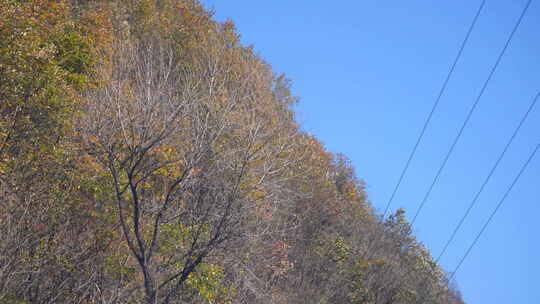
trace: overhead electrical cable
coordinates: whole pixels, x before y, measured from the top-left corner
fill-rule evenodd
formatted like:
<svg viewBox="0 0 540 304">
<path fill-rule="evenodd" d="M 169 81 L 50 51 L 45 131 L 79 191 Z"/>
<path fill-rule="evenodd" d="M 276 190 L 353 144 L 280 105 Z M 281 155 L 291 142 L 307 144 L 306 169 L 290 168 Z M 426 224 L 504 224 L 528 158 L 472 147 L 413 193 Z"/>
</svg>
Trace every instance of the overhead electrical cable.
<svg viewBox="0 0 540 304">
<path fill-rule="evenodd" d="M 394 198 L 399 188 L 407 170 L 412 160 L 428 126 L 444 92 L 458 62 L 468 41 L 471 34 L 482 11 L 484 7 L 487 0 L 483 0 L 480 5 L 478 9 L 463 41 L 447 75 L 440 90 L 428 116 L 423 126 L 414 146 L 402 171 L 395 187 L 394 188 L 390 198 L 386 205 L 383 215 L 383 219 L 385 217 Z"/>
<path fill-rule="evenodd" d="M 438 170 L 418 208 L 411 222 L 413 226 L 415 222 L 428 199 L 433 189 L 446 165 L 458 142 L 469 121 L 484 93 L 511 42 L 531 4 L 532 0 L 528 0 L 519 18 L 513 28 L 503 48 L 497 58 L 477 97 L 471 107 L 456 136 L 444 158 L 444 159 Z"/>
<path fill-rule="evenodd" d="M 536 154 L 540 147 L 540 142 L 535 148 L 514 179 L 509 187 L 506 191 L 503 196 L 498 203 L 496 207 L 490 215 L 488 219 L 484 224 L 467 250 L 458 263 L 454 270 L 449 277 L 449 281 L 451 281 L 460 267 L 471 251 L 476 244 L 479 239 L 488 226 L 499 209 L 508 196 L 511 191 L 518 181 Z"/>
<path fill-rule="evenodd" d="M 488 183 L 509 148 L 514 140 L 516 136 L 519 132 L 522 126 L 535 106 L 540 96 L 540 91 L 534 98 L 532 102 L 518 124 L 513 133 L 507 142 L 503 150 L 500 154 L 493 166 L 484 180 L 481 186 L 470 203 L 466 211 L 461 218 L 458 224 L 453 231 L 450 237 L 447 241 L 443 249 L 435 261 L 438 262 L 445 253 L 449 246 L 453 241 L 456 235 L 459 230 L 472 209 L 476 203 L 479 197 Z"/>
</svg>

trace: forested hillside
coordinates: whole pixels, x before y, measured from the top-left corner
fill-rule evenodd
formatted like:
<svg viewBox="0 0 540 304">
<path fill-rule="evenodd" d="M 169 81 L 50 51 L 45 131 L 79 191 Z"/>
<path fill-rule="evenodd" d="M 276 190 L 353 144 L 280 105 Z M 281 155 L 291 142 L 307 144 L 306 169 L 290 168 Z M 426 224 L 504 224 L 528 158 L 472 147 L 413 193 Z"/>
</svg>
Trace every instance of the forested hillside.
<svg viewBox="0 0 540 304">
<path fill-rule="evenodd" d="M 345 156 L 330 154 L 316 138 L 303 132 L 295 120 L 291 106 L 296 103 L 287 78 L 277 74 L 249 47 L 241 45 L 233 22 L 218 23 L 197 0 L 58 1 L 36 0 L 32 1 L 0 0 L 0 303 L 20 304 L 41 303 L 279 303 L 464 303 L 423 245 L 416 240 L 401 210 L 384 220 L 373 211 L 362 184 Z"/>
</svg>

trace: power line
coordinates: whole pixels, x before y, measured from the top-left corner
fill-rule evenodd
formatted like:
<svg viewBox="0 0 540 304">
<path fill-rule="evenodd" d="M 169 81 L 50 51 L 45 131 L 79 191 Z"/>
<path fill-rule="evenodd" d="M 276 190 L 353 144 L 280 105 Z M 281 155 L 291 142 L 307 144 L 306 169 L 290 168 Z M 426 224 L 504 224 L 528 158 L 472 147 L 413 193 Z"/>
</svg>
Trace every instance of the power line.
<svg viewBox="0 0 540 304">
<path fill-rule="evenodd" d="M 461 56 L 467 42 L 484 7 L 486 0 L 483 0 L 480 5 L 471 24 L 455 58 L 439 92 L 437 97 L 427 118 L 406 163 L 401 173 L 397 183 L 386 206 L 383 214 L 383 218 L 385 217 L 400 185 L 409 166 L 423 137 L 429 123 L 437 107 L 450 79 L 457 64 Z"/>
<path fill-rule="evenodd" d="M 454 239 L 457 233 L 465 220 L 476 203 L 479 197 L 500 163 L 516 136 L 520 130 L 523 124 L 535 106 L 540 96 L 540 91 L 535 97 L 512 134 L 489 173 L 486 177 L 478 191 L 470 203 L 466 211 L 455 228 L 453 232 L 439 255 L 436 260 L 437 263 L 445 253 L 447 249 Z"/>
<path fill-rule="evenodd" d="M 470 119 L 478 104 L 494 74 L 504 55 L 509 45 L 524 17 L 532 1 L 533 0 L 529 0 L 523 10 L 517 22 L 514 26 L 511 33 L 506 42 L 496 61 L 482 87 L 477 97 L 469 111 L 458 133 L 446 155 L 423 199 L 412 220 L 410 225 L 413 225 L 430 195 L 442 172 L 447 162 L 460 138 Z"/>
<path fill-rule="evenodd" d="M 462 264 L 478 241 L 482 234 L 490 223 L 497 212 L 521 176 L 528 166 L 531 161 L 534 157 L 540 147 L 540 142 L 535 148 L 514 179 L 510 186 L 505 193 L 493 211 L 490 216 L 481 229 L 467 250 L 450 276 L 449 279 L 451 281 L 455 274 L 459 269 Z"/>
</svg>

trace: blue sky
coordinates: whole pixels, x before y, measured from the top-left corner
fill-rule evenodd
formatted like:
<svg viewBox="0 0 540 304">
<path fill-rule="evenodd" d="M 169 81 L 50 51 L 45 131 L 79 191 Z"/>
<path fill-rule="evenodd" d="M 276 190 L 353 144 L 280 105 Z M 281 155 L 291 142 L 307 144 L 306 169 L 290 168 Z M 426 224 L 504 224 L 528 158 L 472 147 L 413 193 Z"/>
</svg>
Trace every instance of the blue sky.
<svg viewBox="0 0 540 304">
<path fill-rule="evenodd" d="M 203 0 L 206 6 L 215 9 L 218 21 L 230 18 L 235 22 L 245 44 L 254 44 L 257 51 L 279 73 L 285 73 L 293 82 L 293 93 L 301 98 L 296 115 L 306 131 L 315 135 L 333 152 L 342 152 L 351 158 L 359 177 L 365 180 L 371 201 L 376 208 L 383 209 L 477 8 L 481 0 L 342 1 L 288 0 L 260 1 L 232 0 Z M 537 36 L 540 25 L 540 2 L 534 0 L 529 10 L 428 201 L 414 226 L 418 238 L 437 256 L 531 101 L 540 88 L 540 41 Z M 540 281 L 539 236 L 538 220 L 540 213 L 540 154 L 532 162 L 456 276 L 457 283 L 467 303 L 481 304 L 506 303 L 540 303 L 540 294 L 536 290 Z M 412 217 L 504 43 L 527 0 L 488 0 L 476 27 L 391 208 L 403 207 Z M 525 160 L 540 140 L 540 105 L 531 114 L 455 240 L 440 263 L 447 270 L 453 269 Z"/>
</svg>

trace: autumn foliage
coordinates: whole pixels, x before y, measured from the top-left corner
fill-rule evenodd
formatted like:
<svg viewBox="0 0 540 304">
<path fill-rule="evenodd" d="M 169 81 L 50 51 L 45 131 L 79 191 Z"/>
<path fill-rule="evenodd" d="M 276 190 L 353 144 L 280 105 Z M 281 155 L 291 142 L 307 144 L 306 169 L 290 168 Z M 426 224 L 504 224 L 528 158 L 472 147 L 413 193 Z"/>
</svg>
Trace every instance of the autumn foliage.
<svg viewBox="0 0 540 304">
<path fill-rule="evenodd" d="M 295 120 L 292 107 L 298 100 L 292 94 L 288 78 L 276 74 L 250 47 L 242 46 L 233 22 L 218 23 L 197 0 L 58 1 L 46 0 L 0 0 L 0 303 L 222 303 L 464 303 L 423 245 L 415 239 L 402 211 L 382 220 L 373 210 L 363 187 L 346 156 L 330 154 L 316 138 L 302 131 Z"/>
</svg>

